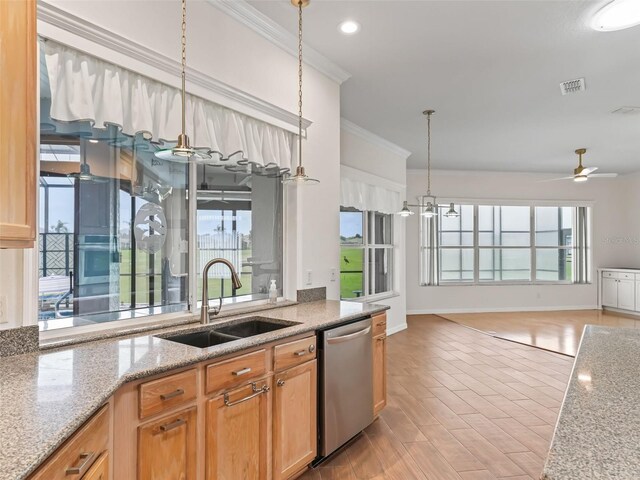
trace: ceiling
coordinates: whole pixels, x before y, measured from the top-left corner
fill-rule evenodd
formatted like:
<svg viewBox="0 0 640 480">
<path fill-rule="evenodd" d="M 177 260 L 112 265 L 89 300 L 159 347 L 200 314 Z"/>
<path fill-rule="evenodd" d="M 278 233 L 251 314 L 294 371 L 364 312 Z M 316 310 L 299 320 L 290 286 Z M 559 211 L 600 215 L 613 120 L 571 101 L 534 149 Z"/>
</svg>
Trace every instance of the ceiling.
<svg viewBox="0 0 640 480">
<path fill-rule="evenodd" d="M 356 0 L 352 1 L 314 0 L 305 11 L 305 42 L 353 75 L 342 86 L 342 117 L 412 152 L 408 162 L 409 169 L 426 167 L 426 123 L 421 112 L 428 107 L 437 110 L 432 123 L 433 168 L 444 169 L 571 173 L 576 163 L 575 148 L 588 147 L 585 164 L 599 167 L 601 172 L 626 173 L 640 171 L 640 110 L 632 114 L 612 114 L 622 106 L 640 107 L 640 26 L 618 32 L 604 33 L 594 31 L 587 25 L 593 12 L 608 1 L 483 0 L 413 1 Z M 262 0 L 248 2 L 291 32 L 297 29 L 296 13 L 288 0 Z M 559 83 L 585 76 L 587 91 L 562 97 Z M 344 36 L 336 28 L 344 19 L 355 19 L 363 27 L 357 35 Z"/>
</svg>

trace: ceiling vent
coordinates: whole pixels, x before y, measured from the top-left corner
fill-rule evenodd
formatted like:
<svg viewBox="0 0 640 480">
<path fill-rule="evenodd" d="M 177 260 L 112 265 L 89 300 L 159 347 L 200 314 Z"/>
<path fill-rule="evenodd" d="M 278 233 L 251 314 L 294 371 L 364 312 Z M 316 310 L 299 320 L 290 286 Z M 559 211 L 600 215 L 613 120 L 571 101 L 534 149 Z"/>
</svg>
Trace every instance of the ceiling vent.
<svg viewBox="0 0 640 480">
<path fill-rule="evenodd" d="M 631 115 L 636 115 L 640 114 L 640 107 L 627 106 L 623 106 L 611 112 L 614 114 Z"/>
<path fill-rule="evenodd" d="M 577 93 L 586 90 L 585 79 L 583 78 L 562 82 L 560 85 L 562 95 Z"/>
</svg>

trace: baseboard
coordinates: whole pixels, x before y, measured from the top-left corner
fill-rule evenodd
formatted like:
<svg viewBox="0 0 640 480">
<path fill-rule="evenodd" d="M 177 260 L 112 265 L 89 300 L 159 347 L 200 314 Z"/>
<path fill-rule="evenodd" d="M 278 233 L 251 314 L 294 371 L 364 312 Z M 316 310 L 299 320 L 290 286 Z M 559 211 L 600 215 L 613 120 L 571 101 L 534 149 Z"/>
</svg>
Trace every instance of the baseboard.
<svg viewBox="0 0 640 480">
<path fill-rule="evenodd" d="M 429 309 L 407 310 L 407 315 L 441 314 L 472 313 L 485 313 L 520 312 L 531 312 L 556 311 L 579 310 L 599 310 L 598 305 L 576 305 L 572 306 L 546 306 L 542 307 L 538 306 L 532 307 L 491 307 L 487 308 L 439 309 Z"/>
<path fill-rule="evenodd" d="M 392 327 L 387 329 L 387 336 L 392 335 L 408 328 L 406 321 L 405 323 L 398 325 Z"/>
</svg>

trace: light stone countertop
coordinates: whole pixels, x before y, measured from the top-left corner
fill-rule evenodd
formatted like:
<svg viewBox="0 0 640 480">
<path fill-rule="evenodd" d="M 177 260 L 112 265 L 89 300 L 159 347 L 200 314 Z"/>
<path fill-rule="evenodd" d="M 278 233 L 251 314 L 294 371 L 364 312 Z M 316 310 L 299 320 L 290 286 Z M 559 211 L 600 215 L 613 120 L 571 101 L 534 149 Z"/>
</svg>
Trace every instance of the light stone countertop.
<svg viewBox="0 0 640 480">
<path fill-rule="evenodd" d="M 92 415 L 124 383 L 292 336 L 321 329 L 349 320 L 385 311 L 388 306 L 324 300 L 284 307 L 216 322 L 215 326 L 234 323 L 248 316 L 256 315 L 299 324 L 256 336 L 202 349 L 176 343 L 152 336 L 172 331 L 189 332 L 213 327 L 200 325 L 107 339 L 0 359 L 0 480 L 24 479 Z"/>
<path fill-rule="evenodd" d="M 635 329 L 587 325 L 585 328 L 543 473 L 542 478 L 548 480 L 574 480 L 595 479 L 640 480 L 640 330 Z"/>
</svg>

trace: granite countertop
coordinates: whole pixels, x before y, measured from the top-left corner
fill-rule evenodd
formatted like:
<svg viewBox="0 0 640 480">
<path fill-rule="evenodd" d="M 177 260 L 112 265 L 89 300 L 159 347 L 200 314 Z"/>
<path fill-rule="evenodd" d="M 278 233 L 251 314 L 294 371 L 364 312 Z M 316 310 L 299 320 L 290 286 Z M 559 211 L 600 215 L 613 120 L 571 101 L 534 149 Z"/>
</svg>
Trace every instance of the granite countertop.
<svg viewBox="0 0 640 480">
<path fill-rule="evenodd" d="M 0 480 L 24 479 L 29 474 L 72 434 L 124 383 L 292 336 L 321 329 L 346 321 L 386 310 L 388 306 L 323 300 L 270 310 L 257 315 L 287 322 L 298 322 L 298 324 L 272 332 L 203 349 L 180 344 L 152 336 L 173 331 L 185 332 L 203 330 L 202 325 L 165 329 L 145 334 L 107 339 L 0 359 Z M 215 322 L 216 326 L 236 322 L 249 315 Z"/>
<path fill-rule="evenodd" d="M 542 478 L 549 480 L 614 479 L 619 480 L 637 480 L 640 476 L 640 330 L 634 329 L 587 325 L 585 328 L 543 473 Z"/>
</svg>

